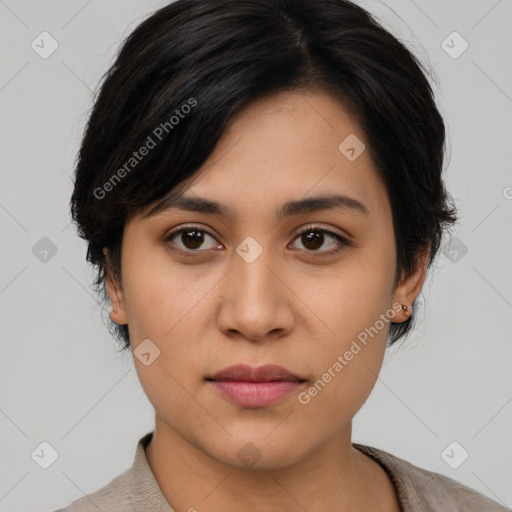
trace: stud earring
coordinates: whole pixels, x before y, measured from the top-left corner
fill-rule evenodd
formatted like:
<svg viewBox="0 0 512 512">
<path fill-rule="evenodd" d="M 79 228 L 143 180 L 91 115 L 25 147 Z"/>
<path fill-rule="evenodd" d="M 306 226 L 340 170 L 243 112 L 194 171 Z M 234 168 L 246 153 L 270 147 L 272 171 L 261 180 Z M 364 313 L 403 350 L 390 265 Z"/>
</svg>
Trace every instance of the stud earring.
<svg viewBox="0 0 512 512">
<path fill-rule="evenodd" d="M 409 310 L 408 306 L 404 305 L 402 305 L 402 308 L 404 312 L 406 315 L 410 314 L 410 310 L 409 312 L 408 308 Z"/>
</svg>

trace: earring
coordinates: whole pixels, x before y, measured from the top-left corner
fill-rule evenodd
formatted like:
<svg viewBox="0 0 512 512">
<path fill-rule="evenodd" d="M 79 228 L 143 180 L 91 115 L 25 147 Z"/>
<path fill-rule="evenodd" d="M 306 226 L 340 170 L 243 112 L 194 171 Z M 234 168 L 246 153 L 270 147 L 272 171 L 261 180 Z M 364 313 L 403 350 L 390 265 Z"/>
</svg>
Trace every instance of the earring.
<svg viewBox="0 0 512 512">
<path fill-rule="evenodd" d="M 410 314 L 410 311 L 408 311 L 408 306 L 404 305 L 402 305 L 402 308 L 405 314 L 408 315 Z"/>
</svg>

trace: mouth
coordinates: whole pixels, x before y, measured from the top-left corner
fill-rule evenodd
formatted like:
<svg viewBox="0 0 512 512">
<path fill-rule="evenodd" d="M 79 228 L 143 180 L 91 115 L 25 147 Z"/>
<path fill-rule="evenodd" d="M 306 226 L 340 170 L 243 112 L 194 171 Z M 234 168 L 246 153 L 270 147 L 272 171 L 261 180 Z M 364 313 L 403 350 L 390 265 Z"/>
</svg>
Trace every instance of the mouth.
<svg viewBox="0 0 512 512">
<path fill-rule="evenodd" d="M 245 365 L 235 365 L 226 368 L 212 376 L 204 379 L 225 398 L 231 402 L 244 407 L 253 408 L 269 406 L 281 400 L 303 385 L 306 381 L 282 367 L 275 365 L 264 365 L 256 368 Z"/>
</svg>

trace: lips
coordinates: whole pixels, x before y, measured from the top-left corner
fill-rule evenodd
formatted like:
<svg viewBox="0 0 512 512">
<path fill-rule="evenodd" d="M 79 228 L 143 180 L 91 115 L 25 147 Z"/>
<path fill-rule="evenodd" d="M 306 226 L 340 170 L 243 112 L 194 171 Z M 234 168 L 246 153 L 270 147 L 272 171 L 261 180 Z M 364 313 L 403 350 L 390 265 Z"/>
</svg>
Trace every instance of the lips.
<svg viewBox="0 0 512 512">
<path fill-rule="evenodd" d="M 265 365 L 258 367 L 253 367 L 243 364 L 228 367 L 215 374 L 212 378 L 206 380 L 223 381 L 258 382 L 285 381 L 296 381 L 303 382 L 305 381 L 284 368 L 276 365 Z"/>
<path fill-rule="evenodd" d="M 305 381 L 284 368 L 276 365 L 265 365 L 255 368 L 243 364 L 228 367 L 206 379 L 219 394 L 232 403 L 247 408 L 255 408 L 268 406 L 278 402 L 301 387 Z"/>
</svg>

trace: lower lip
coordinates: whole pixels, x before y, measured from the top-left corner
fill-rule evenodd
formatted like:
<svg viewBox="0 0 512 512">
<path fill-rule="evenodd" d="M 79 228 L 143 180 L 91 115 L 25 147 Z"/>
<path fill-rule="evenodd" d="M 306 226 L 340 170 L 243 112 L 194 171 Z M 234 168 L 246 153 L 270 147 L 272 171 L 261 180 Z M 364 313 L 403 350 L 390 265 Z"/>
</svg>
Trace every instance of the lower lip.
<svg viewBox="0 0 512 512">
<path fill-rule="evenodd" d="M 241 406 L 248 407 L 264 407 L 276 403 L 300 387 L 302 383 L 298 381 L 281 381 L 259 382 L 231 381 L 210 381 L 213 386 L 224 396 L 232 402 Z"/>
</svg>

